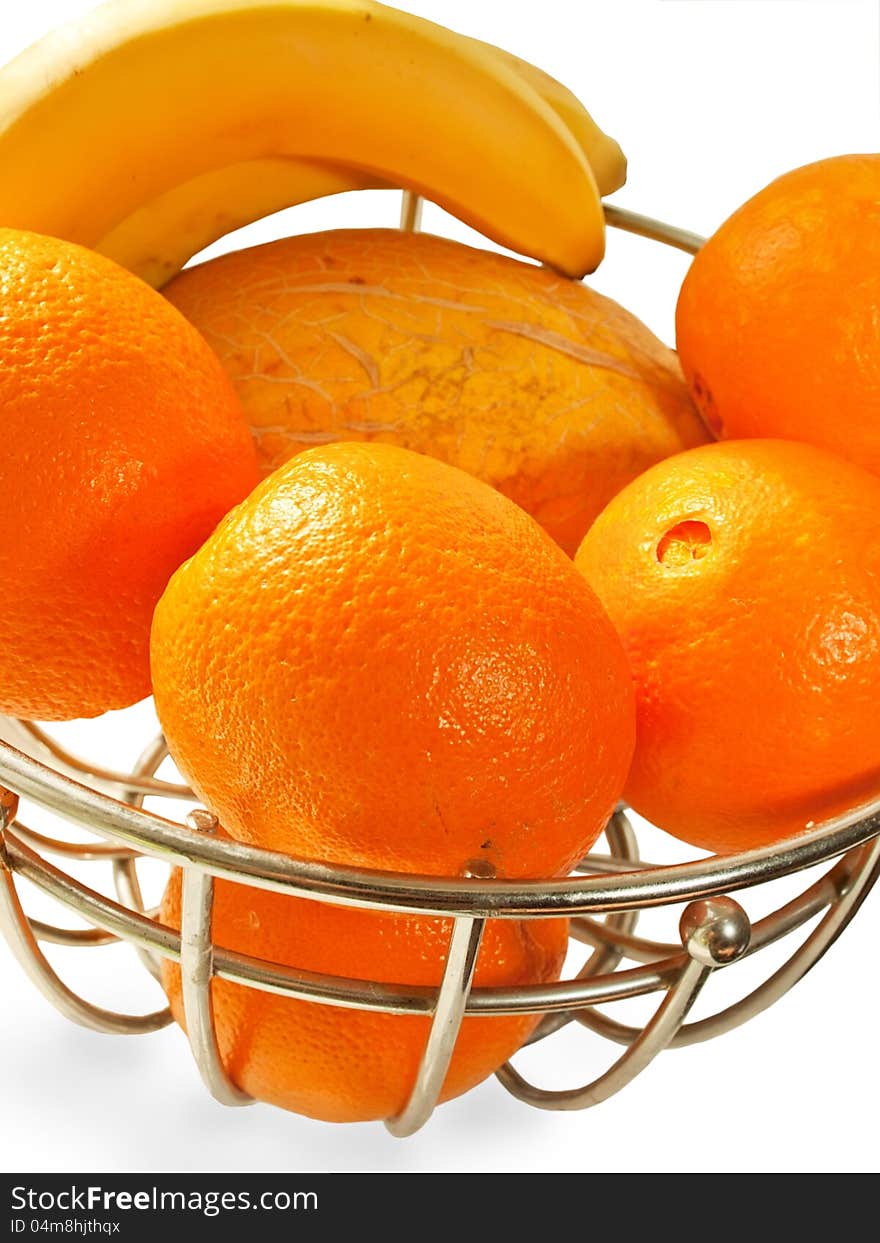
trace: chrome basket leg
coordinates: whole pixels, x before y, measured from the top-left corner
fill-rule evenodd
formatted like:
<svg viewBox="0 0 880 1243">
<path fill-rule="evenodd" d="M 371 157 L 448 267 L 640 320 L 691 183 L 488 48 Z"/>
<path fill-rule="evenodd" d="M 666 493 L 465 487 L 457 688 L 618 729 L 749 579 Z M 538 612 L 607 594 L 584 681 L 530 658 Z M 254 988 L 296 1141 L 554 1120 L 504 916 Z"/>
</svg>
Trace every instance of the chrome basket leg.
<svg viewBox="0 0 880 1243">
<path fill-rule="evenodd" d="M 618 808 L 611 817 L 604 831 L 613 860 L 618 861 L 633 869 L 639 867 L 639 850 L 637 838 L 625 810 Z M 577 980 L 613 971 L 624 957 L 624 951 L 612 942 L 597 939 L 589 957 L 577 974 Z M 631 908 L 610 913 L 603 922 L 595 925 L 600 931 L 621 934 L 625 939 L 634 933 L 639 917 L 639 909 Z M 559 1030 L 578 1017 L 577 1010 L 545 1015 L 527 1041 L 529 1045 L 537 1043 Z M 572 918 L 570 922 L 570 936 L 576 940 L 583 940 L 580 934 L 584 919 Z M 590 859 L 584 861 L 585 867 Z"/>
<path fill-rule="evenodd" d="M 880 837 L 857 849 L 858 861 L 847 878 L 837 901 L 832 904 L 822 920 L 787 962 L 772 976 L 745 998 L 716 1015 L 685 1026 L 673 1043 L 673 1047 L 681 1047 L 723 1034 L 751 1019 L 776 1002 L 814 966 L 838 938 L 855 915 L 880 875 Z"/>
<path fill-rule="evenodd" d="M 880 875 L 880 841 L 880 837 L 849 853 L 832 871 L 779 911 L 755 923 L 749 953 L 775 942 L 802 924 L 825 906 L 829 907 L 821 921 L 794 953 L 779 969 L 745 997 L 713 1015 L 682 1026 L 670 1043 L 669 1048 L 681 1048 L 723 1035 L 757 1016 L 776 1002 L 812 968 L 840 935 L 856 913 Z M 582 1008 L 576 1014 L 578 1021 L 603 1037 L 622 1045 L 629 1045 L 638 1038 L 639 1029 L 623 1024 L 594 1008 Z"/>
<path fill-rule="evenodd" d="M 137 856 L 133 853 L 128 857 L 113 862 L 113 879 L 117 895 L 122 903 L 141 914 L 146 913 L 137 867 Z M 160 733 L 146 748 L 139 757 L 133 771 L 135 781 L 146 778 L 153 779 L 156 772 L 168 755 L 168 750 L 164 735 Z M 161 984 L 161 961 L 159 957 L 137 946 L 135 951 L 148 972 Z M 133 785 L 125 791 L 125 801 L 138 808 L 144 807 L 145 792 Z"/>
<path fill-rule="evenodd" d="M 196 868 L 187 867 L 183 869 L 181 901 L 181 944 L 180 963 L 183 1005 L 187 1035 L 201 1078 L 213 1097 L 223 1105 L 242 1106 L 253 1103 L 253 1099 L 231 1082 L 223 1066 L 218 1047 L 212 1007 L 213 947 L 211 934 L 214 891 L 214 877 Z M 216 833 L 217 819 L 208 812 L 197 810 L 188 814 L 187 823 L 195 831 L 210 834 Z"/>
<path fill-rule="evenodd" d="M 632 1081 L 674 1038 L 712 971 L 742 956 L 748 948 L 751 929 L 745 910 L 729 897 L 711 900 L 699 900 L 688 905 L 681 918 L 681 937 L 688 955 L 687 961 L 656 1012 L 632 1044 L 602 1076 L 581 1088 L 553 1091 L 541 1089 L 531 1084 L 508 1063 L 497 1072 L 497 1077 L 512 1095 L 536 1107 L 555 1110 L 579 1110 L 604 1102 Z"/>
<path fill-rule="evenodd" d="M 12 823 L 17 813 L 18 798 L 8 791 L 0 788 L 0 929 L 14 955 L 32 982 L 42 994 L 63 1016 L 84 1027 L 100 1033 L 134 1035 L 159 1030 L 172 1022 L 169 1008 L 141 1016 L 118 1014 L 93 1005 L 80 997 L 65 985 L 40 950 L 29 921 L 18 898 L 13 868 L 6 850 L 5 831 Z"/>
<path fill-rule="evenodd" d="M 454 920 L 446 963 L 426 1047 L 409 1100 L 399 1115 L 386 1121 L 386 1126 L 392 1135 L 403 1139 L 421 1128 L 431 1115 L 436 1104 L 453 1054 L 472 983 L 485 921 L 467 917 L 459 917 Z"/>
<path fill-rule="evenodd" d="M 411 191 L 404 191 L 402 195 L 400 222 L 400 230 L 407 232 L 420 232 L 424 201 L 420 196 Z"/>
</svg>

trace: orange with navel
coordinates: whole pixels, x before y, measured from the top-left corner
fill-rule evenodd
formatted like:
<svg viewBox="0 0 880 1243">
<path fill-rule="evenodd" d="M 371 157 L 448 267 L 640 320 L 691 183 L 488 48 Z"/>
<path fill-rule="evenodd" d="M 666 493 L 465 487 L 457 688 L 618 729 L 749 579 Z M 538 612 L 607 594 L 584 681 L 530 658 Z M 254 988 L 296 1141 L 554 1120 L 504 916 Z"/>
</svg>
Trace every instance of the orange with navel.
<svg viewBox="0 0 880 1243">
<path fill-rule="evenodd" d="M 305 452 L 266 479 L 173 577 L 156 610 L 151 640 L 155 703 L 172 753 L 198 793 L 234 837 L 304 857 L 345 864 L 455 876 L 478 863 L 504 877 L 537 877 L 565 873 L 596 839 L 619 797 L 633 748 L 634 713 L 631 677 L 619 639 L 600 604 L 572 563 L 527 514 L 481 481 L 429 457 L 387 445 L 343 443 Z"/>
<path fill-rule="evenodd" d="M 575 560 L 605 605 L 624 642 L 635 679 L 638 713 L 636 750 L 625 793 L 634 808 L 656 824 L 688 842 L 720 853 L 770 844 L 876 795 L 880 789 L 880 720 L 876 693 L 880 680 L 880 480 L 868 472 L 810 445 L 758 439 L 704 446 L 657 465 L 623 491 L 595 522 Z"/>
<path fill-rule="evenodd" d="M 128 705 L 150 694 L 148 646 L 152 611 L 172 572 L 258 480 L 254 453 L 237 399 L 215 356 L 193 327 L 158 294 L 112 262 L 77 245 L 4 228 L 0 232 L 0 413 L 5 443 L 0 469 L 0 576 L 6 587 L 0 614 L 0 712 L 36 720 L 87 717 Z"/>
<path fill-rule="evenodd" d="M 535 266 L 434 236 L 365 228 L 304 235 L 233 253 L 184 271 L 163 291 L 212 344 L 236 387 L 255 437 L 261 464 L 267 472 L 308 447 L 339 441 L 371 441 L 395 444 L 437 457 L 486 481 L 525 508 L 571 556 L 595 515 L 623 485 L 657 460 L 708 439 L 684 386 L 675 356 L 632 314 L 584 285 Z"/>
</svg>

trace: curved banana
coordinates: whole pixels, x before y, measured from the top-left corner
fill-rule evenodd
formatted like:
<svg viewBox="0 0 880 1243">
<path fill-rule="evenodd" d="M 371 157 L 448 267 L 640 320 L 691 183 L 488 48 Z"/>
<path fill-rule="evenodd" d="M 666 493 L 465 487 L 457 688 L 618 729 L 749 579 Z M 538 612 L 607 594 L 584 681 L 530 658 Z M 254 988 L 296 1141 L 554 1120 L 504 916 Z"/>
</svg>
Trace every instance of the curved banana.
<svg viewBox="0 0 880 1243">
<path fill-rule="evenodd" d="M 280 157 L 241 163 L 200 175 L 139 208 L 94 247 L 160 289 L 195 255 L 225 234 L 286 208 L 329 195 L 366 188 L 386 188 L 387 183 L 354 170 L 317 162 Z M 627 161 L 619 145 L 599 128 L 573 92 L 542 70 L 494 45 L 472 41 L 491 55 L 498 56 L 511 65 L 554 110 L 578 141 L 593 171 L 601 195 L 610 194 L 625 182 Z"/>
<path fill-rule="evenodd" d="M 276 157 L 326 161 L 425 195 L 502 245 L 541 260 L 574 277 L 595 269 L 604 251 L 604 220 L 595 178 L 580 146 L 555 112 L 510 65 L 442 27 L 365 0 L 116 0 L 29 49 L 0 74 L 0 222 L 96 245 L 147 204 L 206 174 Z"/>
<path fill-rule="evenodd" d="M 281 210 L 325 196 L 367 188 L 388 188 L 388 184 L 354 169 L 287 157 L 277 157 L 234 164 L 196 177 L 146 203 L 95 244 L 95 248 L 159 289 L 177 274 L 192 257 L 224 235 Z M 573 92 L 539 68 L 491 44 L 470 40 L 490 55 L 502 58 L 550 105 L 578 141 L 594 173 L 600 195 L 611 194 L 625 182 L 627 161 L 618 143 L 601 130 Z"/>
<path fill-rule="evenodd" d="M 540 68 L 504 50 L 489 44 L 482 44 L 487 50 L 504 59 L 531 85 L 567 126 L 583 151 L 592 169 L 601 196 L 608 195 L 621 188 L 626 181 L 627 165 L 626 157 L 618 143 L 601 129 L 574 93 L 567 87 Z"/>
<path fill-rule="evenodd" d="M 386 188 L 386 183 L 357 170 L 338 168 L 326 162 L 279 157 L 241 162 L 208 172 L 176 187 L 139 208 L 93 247 L 158 289 L 172 279 L 192 257 L 226 234 L 285 208 L 330 195 L 359 189 Z"/>
<path fill-rule="evenodd" d="M 159 289 L 177 274 L 192 257 L 224 235 L 281 210 L 325 196 L 365 188 L 389 188 L 386 183 L 356 170 L 286 156 L 241 163 L 209 172 L 176 187 L 139 208 L 94 247 Z M 599 128 L 574 94 L 565 86 L 535 66 L 494 45 L 472 41 L 489 55 L 503 58 L 550 105 L 578 141 L 594 173 L 600 195 L 612 193 L 625 182 L 627 161 L 619 145 Z"/>
</svg>

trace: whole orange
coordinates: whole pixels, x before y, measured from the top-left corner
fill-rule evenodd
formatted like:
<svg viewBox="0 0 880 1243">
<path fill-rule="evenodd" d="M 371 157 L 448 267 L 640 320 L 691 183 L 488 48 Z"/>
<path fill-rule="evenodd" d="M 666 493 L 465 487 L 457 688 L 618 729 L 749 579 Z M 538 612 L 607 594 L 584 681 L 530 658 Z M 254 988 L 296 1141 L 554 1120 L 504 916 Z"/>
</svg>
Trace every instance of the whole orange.
<svg viewBox="0 0 880 1243">
<path fill-rule="evenodd" d="M 707 440 L 673 355 L 634 315 L 585 286 L 541 268 L 434 236 L 367 228 L 306 235 L 227 255 L 184 272 L 163 291 L 209 340 L 234 383 L 255 436 L 261 464 L 267 472 L 309 446 L 343 440 L 381 441 L 428 453 L 492 484 L 529 512 L 571 556 L 602 506 L 627 482 L 657 460 Z"/>
<path fill-rule="evenodd" d="M 221 1058 L 232 1080 L 255 1098 L 316 1118 L 340 1122 L 390 1118 L 406 1105 L 426 1043 L 430 1022 L 427 1017 L 379 1013 L 298 1000 L 217 979 L 212 982 L 213 1009 Z M 219 880 L 215 890 L 213 936 L 217 945 L 303 970 L 361 980 L 436 987 L 441 979 L 451 931 L 450 920 L 392 915 L 337 906 L 266 892 Z M 474 975 L 477 987 L 510 987 L 558 979 L 567 947 L 567 920 L 487 921 Z M 536 1015 L 465 1017 L 441 1095 L 443 1101 L 463 1093 L 487 1077 L 522 1045 L 537 1024 Z M 176 929 L 180 927 L 180 873 L 173 874 L 163 900 L 161 920 Z M 165 961 L 162 975 L 175 1018 L 183 1025 L 180 968 Z"/>
<path fill-rule="evenodd" d="M 684 281 L 676 311 L 677 342 L 682 364 L 696 401 L 710 427 L 723 437 L 778 437 L 808 442 L 831 450 L 877 473 L 880 467 L 880 154 L 835 157 L 799 168 L 774 181 L 734 213 L 699 251 Z"/>
<path fill-rule="evenodd" d="M 486 484 L 431 458 L 392 446 L 344 443 L 304 452 L 267 478 L 173 577 L 157 607 L 151 636 L 155 702 L 172 754 L 199 794 L 234 837 L 315 860 L 455 876 L 478 860 L 507 878 L 564 873 L 594 841 L 618 799 L 632 752 L 635 720 L 631 679 L 621 644 L 597 599 L 570 561 L 529 516 Z"/>
<path fill-rule="evenodd" d="M 38 720 L 83 717 L 126 706 L 150 694 L 149 633 L 153 608 L 173 570 L 198 546 L 223 514 L 256 483 L 256 461 L 237 399 L 216 358 L 199 334 L 160 295 L 112 262 L 76 245 L 4 228 L 0 232 L 0 406 L 4 443 L 0 472 L 0 577 L 6 586 L 0 614 L 0 712 Z"/>
<path fill-rule="evenodd" d="M 880 717 L 876 706 L 880 679 L 880 479 L 815 447 L 788 442 L 755 440 L 723 443 L 692 450 L 653 468 L 614 499 L 584 540 L 575 562 L 601 598 L 621 635 L 633 668 L 637 698 L 637 744 L 625 794 L 637 811 L 678 837 L 712 851 L 724 852 L 764 845 L 799 831 L 880 791 Z"/>
</svg>

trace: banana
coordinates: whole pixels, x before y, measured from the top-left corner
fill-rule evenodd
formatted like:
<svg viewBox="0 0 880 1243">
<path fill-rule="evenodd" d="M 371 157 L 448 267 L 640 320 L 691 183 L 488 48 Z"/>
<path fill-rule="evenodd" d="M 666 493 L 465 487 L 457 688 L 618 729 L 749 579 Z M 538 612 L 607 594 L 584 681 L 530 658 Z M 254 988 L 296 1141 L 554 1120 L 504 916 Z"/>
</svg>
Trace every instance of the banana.
<svg viewBox="0 0 880 1243">
<path fill-rule="evenodd" d="M 392 184 L 423 194 L 499 243 L 577 277 L 597 267 L 604 250 L 604 220 L 596 181 L 583 149 L 551 105 L 501 56 L 428 22 L 366 0 L 115 0 L 29 49 L 0 73 L 0 224 L 49 233 L 93 246 L 131 237 L 132 216 L 158 203 L 175 220 L 174 193 L 192 205 L 192 185 L 202 192 L 213 175 L 224 186 L 239 184 L 259 164 L 265 203 L 278 203 L 273 177 L 288 178 L 282 199 L 301 201 L 303 166 L 311 165 L 312 186 L 333 184 L 314 163 L 330 163 L 344 179 L 355 169 L 360 184 Z M 205 236 L 196 211 L 194 240 Z"/>
<path fill-rule="evenodd" d="M 619 144 L 601 129 L 577 97 L 571 90 L 540 68 L 504 50 L 489 44 L 480 44 L 484 48 L 505 60 L 544 100 L 567 126 L 583 151 L 591 167 L 601 195 L 611 194 L 625 184 L 627 168 L 626 158 Z"/>
<path fill-rule="evenodd" d="M 330 195 L 359 189 L 388 188 L 381 180 L 354 169 L 337 168 L 328 163 L 279 157 L 241 162 L 206 173 L 170 190 L 137 209 L 93 247 L 158 289 L 176 275 L 194 255 L 228 233 L 285 208 Z"/>
<path fill-rule="evenodd" d="M 286 156 L 245 162 L 202 174 L 141 206 L 94 247 L 159 289 L 172 279 L 193 256 L 227 233 L 286 208 L 329 195 L 367 188 L 391 188 L 385 182 L 355 170 Z M 626 159 L 619 145 L 599 128 L 574 93 L 539 68 L 491 44 L 468 40 L 491 56 L 502 58 L 550 105 L 578 141 L 594 173 L 600 195 L 611 194 L 626 181 Z"/>
</svg>

